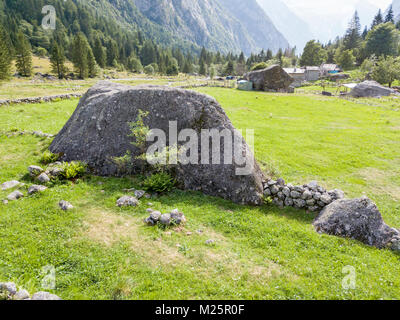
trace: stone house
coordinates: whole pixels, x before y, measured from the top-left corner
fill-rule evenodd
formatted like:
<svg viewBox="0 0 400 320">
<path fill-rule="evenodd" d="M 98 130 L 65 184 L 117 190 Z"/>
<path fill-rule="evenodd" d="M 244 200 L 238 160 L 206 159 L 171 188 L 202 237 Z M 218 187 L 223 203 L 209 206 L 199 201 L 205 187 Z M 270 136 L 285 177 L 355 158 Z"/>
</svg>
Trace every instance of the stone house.
<svg viewBox="0 0 400 320">
<path fill-rule="evenodd" d="M 297 87 L 301 86 L 304 81 L 306 81 L 306 77 L 305 74 L 306 70 L 303 68 L 283 68 L 284 71 L 295 80 L 294 81 L 290 86 Z"/>
<path fill-rule="evenodd" d="M 316 81 L 320 79 L 320 68 L 315 66 L 309 66 L 305 67 L 305 80 L 308 81 Z"/>
</svg>

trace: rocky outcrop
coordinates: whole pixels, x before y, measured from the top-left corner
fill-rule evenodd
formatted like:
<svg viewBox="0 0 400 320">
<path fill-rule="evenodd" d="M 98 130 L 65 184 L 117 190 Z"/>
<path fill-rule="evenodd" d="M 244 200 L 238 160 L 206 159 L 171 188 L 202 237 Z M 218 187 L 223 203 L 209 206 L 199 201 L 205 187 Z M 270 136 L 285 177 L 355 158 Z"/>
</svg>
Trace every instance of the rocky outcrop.
<svg viewBox="0 0 400 320">
<path fill-rule="evenodd" d="M 332 203 L 323 210 L 316 219 L 313 224 L 317 232 L 358 240 L 365 244 L 379 248 L 391 247 L 395 248 L 400 242 L 400 232 L 384 223 L 383 219 L 376 205 L 366 197 L 358 199 L 346 200 L 339 200 Z"/>
<path fill-rule="evenodd" d="M 378 82 L 369 80 L 361 83 L 354 87 L 350 93 L 351 96 L 358 98 L 366 97 L 370 97 L 389 96 L 396 93 L 396 91 L 390 88 L 382 86 Z"/>
<path fill-rule="evenodd" d="M 278 65 L 274 65 L 265 69 L 253 71 L 248 73 L 244 75 L 244 79 L 252 82 L 254 90 L 262 91 L 275 92 L 289 92 L 289 87 L 295 80 L 289 75 Z"/>
<path fill-rule="evenodd" d="M 175 176 L 183 189 L 199 191 L 209 195 L 222 197 L 238 203 L 255 204 L 261 204 L 263 195 L 263 175 L 250 150 L 243 138 L 234 127 L 222 108 L 215 99 L 206 95 L 191 91 L 159 86 L 138 86 L 134 87 L 107 82 L 101 82 L 90 89 L 81 100 L 75 112 L 67 123 L 51 144 L 50 149 L 53 153 L 63 153 L 62 161 L 80 160 L 86 163 L 99 175 L 119 175 L 119 169 L 111 159 L 124 156 L 128 150 L 132 155 L 132 159 L 136 159 L 142 152 L 131 143 L 135 140 L 130 135 L 129 123 L 136 121 L 140 110 L 147 113 L 143 120 L 145 125 L 152 129 L 158 129 L 166 134 L 167 145 L 173 145 L 174 139 L 173 135 L 169 136 L 171 121 L 176 121 L 178 135 L 183 129 L 192 129 L 196 133 L 199 143 L 196 147 L 198 154 L 194 162 L 186 165 L 178 164 L 175 168 Z M 208 147 L 212 151 L 212 143 L 208 138 L 202 146 L 201 139 L 201 132 L 214 129 L 220 134 L 224 129 L 236 143 L 233 150 L 238 150 L 244 164 L 238 164 L 237 158 L 231 163 L 224 163 L 225 149 L 225 142 L 222 142 L 218 153 L 220 164 L 214 164 L 211 153 L 207 153 L 207 159 L 201 159 L 201 150 Z M 239 175 L 246 163 L 250 168 L 245 175 Z M 134 160 L 132 164 L 134 169 L 139 170 L 139 161 Z M 178 147 L 188 142 L 178 141 Z M 148 147 L 153 143 L 148 143 Z"/>
</svg>

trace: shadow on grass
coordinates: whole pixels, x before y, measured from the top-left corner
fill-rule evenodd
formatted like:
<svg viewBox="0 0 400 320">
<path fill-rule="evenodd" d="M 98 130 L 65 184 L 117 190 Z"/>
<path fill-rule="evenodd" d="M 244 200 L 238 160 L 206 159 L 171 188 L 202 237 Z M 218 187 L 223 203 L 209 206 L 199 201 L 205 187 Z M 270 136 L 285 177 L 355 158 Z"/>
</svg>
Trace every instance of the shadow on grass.
<svg viewBox="0 0 400 320">
<path fill-rule="evenodd" d="M 221 212 L 221 214 L 225 212 L 231 215 L 240 214 L 247 214 L 251 220 L 251 213 L 257 214 L 270 215 L 277 217 L 284 217 L 305 224 L 311 224 L 316 217 L 316 213 L 309 213 L 304 210 L 297 210 L 293 208 L 287 208 L 281 209 L 276 206 L 272 205 L 253 206 L 237 204 L 225 199 L 206 195 L 201 192 L 195 191 L 174 189 L 176 190 L 165 194 L 161 194 L 146 200 L 150 201 L 155 200 L 161 202 L 164 207 L 178 208 L 188 206 L 195 207 L 198 211 L 205 210 L 203 211 Z M 86 176 L 83 181 L 92 189 L 97 191 L 95 196 L 94 194 L 94 199 L 99 202 L 110 196 L 117 198 L 127 194 L 122 190 L 132 188 L 141 189 L 141 181 L 140 177 L 129 177 L 121 178 L 93 176 Z M 100 192 L 104 189 L 104 193 Z"/>
<path fill-rule="evenodd" d="M 286 208 L 282 209 L 276 206 L 268 206 L 266 207 L 271 209 L 268 211 L 268 215 L 269 214 L 277 216 L 283 216 L 286 218 L 305 224 L 312 224 L 312 223 L 318 214 L 319 213 L 314 213 L 299 209 L 291 208 Z"/>
</svg>

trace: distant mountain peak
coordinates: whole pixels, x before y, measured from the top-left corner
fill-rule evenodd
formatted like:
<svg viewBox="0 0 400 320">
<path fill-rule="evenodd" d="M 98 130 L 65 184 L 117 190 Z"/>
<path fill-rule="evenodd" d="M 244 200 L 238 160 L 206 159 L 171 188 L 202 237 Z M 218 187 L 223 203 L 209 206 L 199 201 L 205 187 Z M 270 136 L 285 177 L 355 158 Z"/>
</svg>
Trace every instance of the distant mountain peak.
<svg viewBox="0 0 400 320">
<path fill-rule="evenodd" d="M 210 50 L 219 50 L 225 52 L 231 51 L 237 53 L 241 51 L 248 55 L 253 52 L 263 49 L 269 49 L 276 51 L 280 48 L 285 48 L 290 45 L 285 38 L 276 28 L 273 23 L 259 6 L 256 0 L 162 0 L 133 0 L 140 12 L 151 21 L 177 37 L 205 47 Z"/>
<path fill-rule="evenodd" d="M 307 22 L 303 20 L 282 1 L 280 0 L 257 0 L 258 3 L 269 17 L 270 17 L 274 24 L 278 29 L 285 37 L 289 42 L 292 47 L 296 46 L 298 52 L 302 52 L 305 45 L 308 41 L 314 38 L 314 36 Z"/>
</svg>

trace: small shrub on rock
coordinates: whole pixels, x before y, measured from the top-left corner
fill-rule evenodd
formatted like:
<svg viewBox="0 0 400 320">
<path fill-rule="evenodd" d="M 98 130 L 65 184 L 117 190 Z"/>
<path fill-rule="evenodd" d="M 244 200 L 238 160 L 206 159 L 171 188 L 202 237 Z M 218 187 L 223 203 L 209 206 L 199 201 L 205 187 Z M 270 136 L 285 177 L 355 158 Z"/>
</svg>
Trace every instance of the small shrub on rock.
<svg viewBox="0 0 400 320">
<path fill-rule="evenodd" d="M 251 71 L 253 71 L 265 69 L 269 67 L 269 65 L 265 62 L 262 62 L 258 63 L 254 65 L 251 67 Z"/>
<path fill-rule="evenodd" d="M 43 164 L 47 164 L 45 165 L 58 161 L 60 154 L 54 154 L 51 152 L 47 150 L 42 155 L 40 161 Z"/>
<path fill-rule="evenodd" d="M 69 163 L 65 162 L 60 167 L 62 171 L 60 173 L 61 177 L 62 177 L 68 180 L 78 178 L 83 176 L 87 171 L 87 166 L 85 163 L 78 161 L 73 161 Z"/>
<path fill-rule="evenodd" d="M 143 183 L 143 187 L 146 191 L 151 192 L 155 192 L 160 193 L 169 192 L 175 187 L 176 183 L 175 179 L 169 174 L 165 172 L 159 172 L 161 173 L 157 173 L 153 174 L 145 179 Z"/>
</svg>

